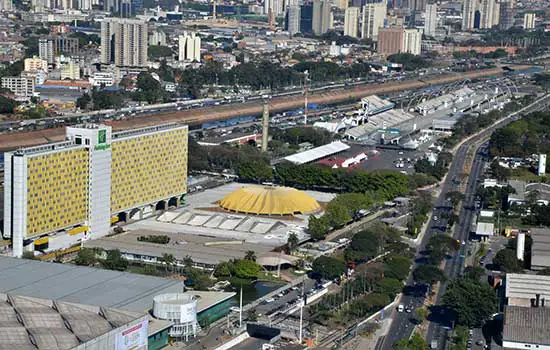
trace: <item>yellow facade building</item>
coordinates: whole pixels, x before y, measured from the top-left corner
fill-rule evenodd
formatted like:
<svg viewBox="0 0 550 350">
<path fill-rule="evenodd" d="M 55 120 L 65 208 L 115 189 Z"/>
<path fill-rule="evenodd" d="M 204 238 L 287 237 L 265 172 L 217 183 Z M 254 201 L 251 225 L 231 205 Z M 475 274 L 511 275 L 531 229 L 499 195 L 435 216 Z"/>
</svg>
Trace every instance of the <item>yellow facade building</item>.
<svg viewBox="0 0 550 350">
<path fill-rule="evenodd" d="M 119 217 L 126 221 L 130 215 L 144 211 L 153 212 L 158 208 L 166 209 L 168 204 L 177 205 L 182 199 L 187 190 L 187 151 L 188 129 L 186 125 L 168 124 L 114 133 L 109 126 L 92 124 L 66 128 L 66 141 L 5 153 L 4 229 L 2 234 L 13 241 L 13 256 L 22 256 L 24 245 L 48 236 L 50 248 L 56 237 L 66 241 L 69 235 L 73 240 L 97 238 L 108 234 L 114 217 Z"/>
</svg>

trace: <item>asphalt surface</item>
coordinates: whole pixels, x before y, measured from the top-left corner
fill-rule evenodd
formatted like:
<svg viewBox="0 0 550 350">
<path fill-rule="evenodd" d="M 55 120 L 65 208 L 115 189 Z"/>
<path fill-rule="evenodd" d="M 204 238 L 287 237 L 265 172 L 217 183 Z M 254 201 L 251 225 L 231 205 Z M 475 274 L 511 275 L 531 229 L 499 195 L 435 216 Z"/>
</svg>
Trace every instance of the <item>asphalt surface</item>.
<svg viewBox="0 0 550 350">
<path fill-rule="evenodd" d="M 441 218 L 441 214 L 451 205 L 445 199 L 450 191 L 457 190 L 459 185 L 456 180 L 463 171 L 468 151 L 473 145 L 490 136 L 493 131 L 508 124 L 512 121 L 519 119 L 521 115 L 538 110 L 547 109 L 550 99 L 547 95 L 531 106 L 509 119 L 497 124 L 462 144 L 457 151 L 450 167 L 445 181 L 442 185 L 440 195 L 435 201 L 433 213 L 429 220 L 429 227 L 417 249 L 417 258 L 412 269 L 423 262 L 420 252 L 424 251 L 427 243 L 432 235 L 442 232 L 439 228 L 443 223 L 436 223 L 435 217 Z M 477 149 L 475 154 L 465 192 L 464 204 L 459 217 L 458 227 L 455 231 L 453 237 L 465 243 L 457 254 L 447 261 L 444 272 L 451 279 L 461 273 L 464 266 L 464 255 L 468 248 L 468 237 L 474 212 L 473 207 L 473 201 L 477 186 L 477 179 L 482 172 L 484 159 Z M 412 310 L 412 314 L 394 312 L 392 325 L 381 348 L 385 350 L 393 349 L 393 344 L 398 341 L 410 337 L 414 326 L 412 320 L 416 311 Z M 438 349 L 445 349 L 445 339 L 446 325 L 434 322 L 430 322 L 426 336 L 426 340 L 429 345 L 432 340 L 438 340 Z M 401 304 L 406 305 L 422 305 L 424 297 L 404 294 L 401 299 Z M 444 293 L 447 284 L 442 284 L 438 295 L 437 304 Z M 414 285 L 411 275 L 406 283 L 410 286 Z"/>
</svg>

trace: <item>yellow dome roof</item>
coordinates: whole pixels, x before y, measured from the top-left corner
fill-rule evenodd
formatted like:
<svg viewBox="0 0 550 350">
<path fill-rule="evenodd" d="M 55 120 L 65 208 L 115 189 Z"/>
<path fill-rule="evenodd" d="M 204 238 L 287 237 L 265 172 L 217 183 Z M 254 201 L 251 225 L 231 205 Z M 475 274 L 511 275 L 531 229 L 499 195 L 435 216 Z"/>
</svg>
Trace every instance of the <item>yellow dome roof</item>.
<svg viewBox="0 0 550 350">
<path fill-rule="evenodd" d="M 289 187 L 251 186 L 245 186 L 231 193 L 219 201 L 219 205 L 223 208 L 231 211 L 261 215 L 291 215 L 297 213 L 303 214 L 318 211 L 320 207 L 319 203 L 310 196 L 303 192 Z"/>
</svg>

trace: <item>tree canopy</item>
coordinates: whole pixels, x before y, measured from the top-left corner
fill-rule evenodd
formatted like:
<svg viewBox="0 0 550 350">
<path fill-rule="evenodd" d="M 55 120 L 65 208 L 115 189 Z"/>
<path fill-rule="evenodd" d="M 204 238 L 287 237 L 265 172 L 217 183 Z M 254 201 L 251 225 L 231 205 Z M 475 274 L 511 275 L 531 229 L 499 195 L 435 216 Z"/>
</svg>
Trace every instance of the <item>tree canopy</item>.
<svg viewBox="0 0 550 350">
<path fill-rule="evenodd" d="M 312 268 L 313 273 L 319 276 L 319 277 L 331 280 L 339 277 L 346 271 L 346 267 L 345 263 L 341 260 L 328 256 L 321 256 L 313 261 Z"/>
<path fill-rule="evenodd" d="M 458 325 L 463 325 L 472 328 L 481 326 L 491 315 L 497 311 L 497 299 L 495 291 L 487 284 L 468 278 L 459 278 L 452 281 L 449 285 L 443 297 L 443 305 L 453 310 L 456 315 L 456 321 Z"/>
</svg>

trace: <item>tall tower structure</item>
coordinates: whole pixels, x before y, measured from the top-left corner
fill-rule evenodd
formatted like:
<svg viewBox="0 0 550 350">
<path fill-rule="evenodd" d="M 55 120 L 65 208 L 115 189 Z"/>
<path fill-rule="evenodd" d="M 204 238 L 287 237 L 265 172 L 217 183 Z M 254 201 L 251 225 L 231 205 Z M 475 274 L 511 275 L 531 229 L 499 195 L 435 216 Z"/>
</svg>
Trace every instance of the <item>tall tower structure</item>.
<svg viewBox="0 0 550 350">
<path fill-rule="evenodd" d="M 324 0 L 315 0 L 313 3 L 312 26 L 312 30 L 314 34 L 318 35 L 326 33 L 331 27 L 332 21 L 331 2 Z"/>
<path fill-rule="evenodd" d="M 435 33 L 437 26 L 437 5 L 435 4 L 427 4 L 426 7 L 425 15 L 424 32 L 425 35 L 433 37 Z"/>
<path fill-rule="evenodd" d="M 287 8 L 286 18 L 285 25 L 286 23 L 286 28 L 285 28 L 289 33 L 291 36 L 300 32 L 300 12 L 301 14 L 300 7 L 297 5 L 292 5 Z"/>
<path fill-rule="evenodd" d="M 386 1 L 378 3 L 369 3 L 364 6 L 363 7 L 361 35 L 362 38 L 368 38 L 377 41 L 379 29 L 384 26 L 384 23 L 386 19 L 387 11 L 387 5 Z"/>
<path fill-rule="evenodd" d="M 479 28 L 482 29 L 489 29 L 493 27 L 494 11 L 495 4 L 495 0 L 481 0 L 480 9 L 481 18 L 480 19 L 480 24 Z"/>
<path fill-rule="evenodd" d="M 464 0 L 463 3 L 463 7 L 462 11 L 463 17 L 462 26 L 462 30 L 469 30 L 474 29 L 474 25 L 475 13 L 478 7 L 478 1 L 476 0 Z"/>
<path fill-rule="evenodd" d="M 269 128 L 269 107 L 268 103 L 264 103 L 263 107 L 262 122 L 262 141 L 261 148 L 262 152 L 267 152 L 268 146 L 268 140 L 269 134 L 268 136 Z"/>
<path fill-rule="evenodd" d="M 358 22 L 359 18 L 360 8 L 356 7 L 349 7 L 345 10 L 344 25 L 344 35 L 356 38 L 358 37 Z"/>
</svg>

